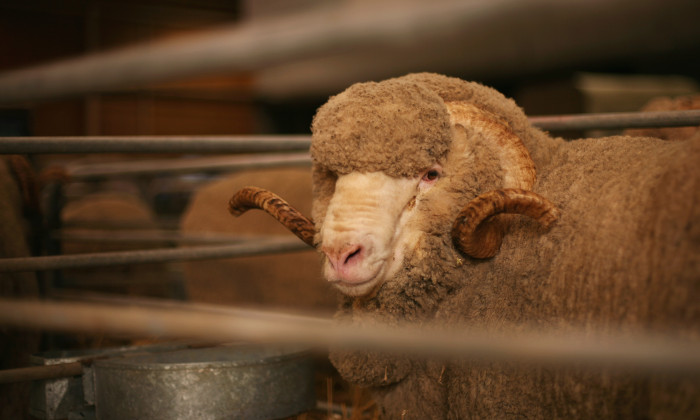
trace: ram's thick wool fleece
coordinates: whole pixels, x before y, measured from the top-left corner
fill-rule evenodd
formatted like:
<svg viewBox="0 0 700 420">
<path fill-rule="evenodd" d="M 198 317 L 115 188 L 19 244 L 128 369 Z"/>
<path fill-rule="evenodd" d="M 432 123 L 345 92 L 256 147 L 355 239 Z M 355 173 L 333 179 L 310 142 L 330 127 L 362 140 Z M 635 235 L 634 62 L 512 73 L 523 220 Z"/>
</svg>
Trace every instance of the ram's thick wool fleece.
<svg viewBox="0 0 700 420">
<path fill-rule="evenodd" d="M 434 321 L 452 325 L 459 323 L 497 330 L 523 326 L 561 331 L 582 328 L 606 332 L 639 329 L 674 333 L 696 339 L 700 336 L 700 138 L 671 142 L 650 138 L 614 137 L 563 142 L 531 126 L 522 110 L 511 100 L 486 86 L 424 72 L 377 83 L 358 84 L 329 100 L 314 118 L 312 147 L 314 200 L 313 217 L 319 232 L 334 186 L 335 175 L 356 171 L 383 171 L 392 176 L 412 176 L 435 161 L 446 166 L 444 182 L 431 196 L 420 227 L 420 247 L 405 255 L 402 270 L 367 297 L 344 298 L 337 317 L 348 322 L 373 322 Z M 500 363 L 488 364 L 416 360 L 397 355 L 334 351 L 330 358 L 346 380 L 372 388 L 386 419 L 474 418 L 700 418 L 700 379 L 571 368 L 559 369 Z M 489 260 L 475 260 L 460 254 L 453 246 L 449 233 L 458 211 L 478 194 L 500 188 L 503 182 L 498 153 L 483 135 L 466 130 L 473 149 L 467 165 L 451 152 L 452 141 L 445 101 L 464 100 L 495 115 L 523 140 L 537 168 L 537 180 L 532 190 L 552 201 L 561 211 L 560 220 L 548 231 L 525 217 L 513 216 L 499 254 Z"/>
</svg>

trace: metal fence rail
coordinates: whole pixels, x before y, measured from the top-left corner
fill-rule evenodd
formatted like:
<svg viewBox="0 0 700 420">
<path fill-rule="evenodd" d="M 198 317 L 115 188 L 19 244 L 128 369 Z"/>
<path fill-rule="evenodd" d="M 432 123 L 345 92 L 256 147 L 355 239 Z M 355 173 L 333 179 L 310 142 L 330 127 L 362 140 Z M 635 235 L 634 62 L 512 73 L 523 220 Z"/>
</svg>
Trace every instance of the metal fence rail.
<svg viewBox="0 0 700 420">
<path fill-rule="evenodd" d="M 80 254 L 37 257 L 7 258 L 0 259 L 0 272 L 40 271 L 122 265 L 194 260 L 214 259 L 260 255 L 274 253 L 301 251 L 309 250 L 308 246 L 295 237 L 276 237 L 252 240 L 237 244 L 210 246 L 203 246 L 169 249 L 158 249 Z"/>
<path fill-rule="evenodd" d="M 138 229 L 121 229 L 117 230 L 104 228 L 104 226 L 94 225 L 95 226 L 67 227 L 51 232 L 50 237 L 63 242 L 94 242 L 150 244 L 157 243 L 172 243 L 194 245 L 216 245 L 240 243 L 251 240 L 259 239 L 261 236 L 247 235 L 236 235 L 210 232 L 194 234 L 190 233 L 183 233 L 179 230 Z"/>
<path fill-rule="evenodd" d="M 72 164 L 66 167 L 66 174 L 73 180 L 95 179 L 113 176 L 133 176 L 167 174 L 183 174 L 205 172 L 225 172 L 255 169 L 287 167 L 310 166 L 312 161 L 308 152 L 299 152 L 297 153 L 253 155 L 179 159 L 142 160 L 91 164 Z"/>
<path fill-rule="evenodd" d="M 104 333 L 145 337 L 172 338 L 183 338 L 217 342 L 240 340 L 253 342 L 302 344 L 316 348 L 339 347 L 353 349 L 372 349 L 404 354 L 457 357 L 483 361 L 532 362 L 551 365 L 571 363 L 618 368 L 633 368 L 637 371 L 658 371 L 694 374 L 700 373 L 700 342 L 669 336 L 619 332 L 613 335 L 576 331 L 542 333 L 533 331 L 506 331 L 495 334 L 474 328 L 460 327 L 452 328 L 375 325 L 361 328 L 348 325 L 332 325 L 325 319 L 306 317 L 296 319 L 285 314 L 266 312 L 266 316 L 252 316 L 225 311 L 200 310 L 187 304 L 170 304 L 166 307 L 143 305 L 112 305 L 103 303 L 45 302 L 0 299 L 0 325 L 24 328 L 34 328 L 81 333 Z"/>
<path fill-rule="evenodd" d="M 530 122 L 535 126 L 547 131 L 578 130 L 607 129 L 640 128 L 663 127 L 694 126 L 700 125 L 700 110 L 686 110 L 680 111 L 626 112 L 547 116 L 530 117 Z"/>
<path fill-rule="evenodd" d="M 247 153 L 270 152 L 294 152 L 307 151 L 311 140 L 309 135 L 245 135 L 241 136 L 133 136 L 53 137 L 0 137 L 0 154 L 65 153 Z M 700 125 L 700 110 L 583 114 L 575 115 L 535 116 L 529 118 L 533 126 L 549 131 L 661 127 L 693 126 Z"/>
<path fill-rule="evenodd" d="M 11 154 L 49 153 L 53 154 L 74 153 L 80 154 L 85 153 L 246 153 L 269 152 L 287 152 L 308 150 L 310 142 L 309 136 L 299 135 L 277 135 L 273 136 L 259 135 L 244 135 L 242 136 L 105 136 L 83 137 L 78 136 L 44 137 L 0 137 L 0 153 Z"/>
<path fill-rule="evenodd" d="M 64 363 L 56 365 L 39 366 L 0 370 L 0 384 L 27 381 L 51 379 L 75 376 L 79 375 L 83 373 L 83 365 L 79 362 L 72 362 L 70 363 Z"/>
</svg>

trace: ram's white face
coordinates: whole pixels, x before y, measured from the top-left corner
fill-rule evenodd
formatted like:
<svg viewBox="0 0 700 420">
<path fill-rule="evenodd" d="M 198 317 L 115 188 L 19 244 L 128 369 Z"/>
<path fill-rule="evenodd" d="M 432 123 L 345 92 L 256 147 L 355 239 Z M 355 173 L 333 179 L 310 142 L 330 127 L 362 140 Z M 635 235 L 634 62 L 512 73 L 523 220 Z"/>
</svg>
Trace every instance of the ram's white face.
<svg viewBox="0 0 700 420">
<path fill-rule="evenodd" d="M 324 274 L 327 280 L 333 283 L 346 295 L 361 296 L 370 293 L 379 285 L 393 276 L 402 264 L 404 252 L 414 246 L 418 238 L 417 232 L 410 227 L 416 215 L 416 208 L 422 197 L 440 177 L 442 169 L 436 165 L 414 178 L 393 178 L 381 172 L 363 173 L 352 173 L 338 177 L 333 196 L 328 205 L 324 223 L 320 231 L 321 249 L 324 254 Z"/>
</svg>

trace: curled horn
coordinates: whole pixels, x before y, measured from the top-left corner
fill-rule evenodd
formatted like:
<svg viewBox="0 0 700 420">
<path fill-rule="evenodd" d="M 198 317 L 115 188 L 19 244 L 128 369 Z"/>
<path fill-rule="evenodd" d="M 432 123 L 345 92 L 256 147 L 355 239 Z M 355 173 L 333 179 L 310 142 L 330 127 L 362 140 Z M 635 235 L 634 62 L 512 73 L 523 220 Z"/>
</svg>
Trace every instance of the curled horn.
<svg viewBox="0 0 700 420">
<path fill-rule="evenodd" d="M 314 247 L 314 242 L 313 240 L 315 231 L 313 222 L 291 206 L 283 199 L 271 192 L 261 188 L 248 186 L 243 188 L 234 194 L 229 201 L 228 206 L 229 212 L 235 216 L 239 216 L 248 210 L 256 208 L 265 211 L 278 221 L 308 245 Z"/>
<path fill-rule="evenodd" d="M 478 196 L 465 206 L 454 222 L 452 230 L 452 241 L 461 252 L 474 258 L 489 258 L 494 256 L 500 248 L 506 227 L 492 216 L 504 213 L 528 215 L 547 228 L 559 218 L 559 210 L 549 200 L 531 191 L 519 189 L 502 189 L 488 192 Z"/>
<path fill-rule="evenodd" d="M 492 143 L 493 149 L 497 154 L 504 172 L 503 183 L 503 188 L 517 188 L 527 190 L 531 190 L 535 182 L 536 174 L 535 165 L 527 149 L 520 138 L 513 132 L 509 126 L 496 115 L 467 102 L 455 101 L 445 103 L 450 117 L 450 121 L 453 126 L 458 125 L 479 132 Z"/>
<path fill-rule="evenodd" d="M 488 192 L 477 197 L 469 203 L 459 214 L 453 225 L 452 238 L 455 245 L 461 252 L 474 258 L 491 258 L 498 252 L 507 229 L 508 221 L 494 216 L 501 214 L 522 214 L 534 218 L 548 228 L 559 216 L 559 210 L 545 198 L 531 191 L 534 185 L 536 177 L 535 165 L 527 149 L 520 138 L 513 132 L 508 123 L 496 115 L 467 102 L 455 101 L 446 103 L 452 126 L 462 126 L 480 134 L 489 142 L 500 161 L 503 172 L 503 189 Z"/>
</svg>

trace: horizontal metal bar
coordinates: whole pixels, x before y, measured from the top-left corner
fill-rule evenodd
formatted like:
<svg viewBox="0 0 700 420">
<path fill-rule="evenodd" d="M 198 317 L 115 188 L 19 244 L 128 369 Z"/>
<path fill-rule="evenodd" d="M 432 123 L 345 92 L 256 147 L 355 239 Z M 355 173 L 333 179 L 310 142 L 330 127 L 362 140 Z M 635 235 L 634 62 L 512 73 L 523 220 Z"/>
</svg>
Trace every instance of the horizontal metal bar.
<svg viewBox="0 0 700 420">
<path fill-rule="evenodd" d="M 96 179 L 113 176 L 134 176 L 168 174 L 182 174 L 204 172 L 225 172 L 280 167 L 311 166 L 311 159 L 308 152 L 282 154 L 266 155 L 235 156 L 185 159 L 163 159 L 70 165 L 65 169 L 71 180 L 83 180 Z"/>
<path fill-rule="evenodd" d="M 96 221 L 83 220 L 69 221 L 69 220 L 62 224 L 63 228 L 71 229 L 112 230 L 153 230 L 154 226 L 152 221 L 125 221 L 103 220 L 94 220 Z M 179 220 L 170 218 L 162 218 L 164 217 L 158 219 L 158 225 L 161 229 L 168 230 L 174 230 L 179 228 Z M 74 194 L 78 197 L 84 197 L 84 194 Z"/>
<path fill-rule="evenodd" d="M 27 381 L 61 378 L 82 375 L 82 364 L 79 362 L 72 362 L 70 363 L 63 363 L 55 365 L 37 366 L 12 369 L 0 370 L 0 384 Z"/>
<path fill-rule="evenodd" d="M 253 240 L 260 237 L 253 235 L 238 235 L 215 233 L 214 232 L 194 234 L 192 233 L 184 234 L 180 231 L 172 230 L 128 230 L 122 229 L 116 230 L 112 229 L 86 228 L 65 228 L 59 231 L 55 231 L 50 234 L 52 238 L 65 242 L 88 242 L 111 243 L 157 243 L 172 242 L 182 244 L 230 244 L 243 242 Z"/>
<path fill-rule="evenodd" d="M 549 365 L 577 363 L 593 367 L 631 368 L 637 371 L 657 371 L 681 373 L 685 375 L 700 373 L 700 341 L 675 338 L 671 335 L 617 332 L 613 334 L 602 334 L 589 331 L 545 332 L 522 329 L 493 333 L 473 327 L 425 325 L 421 327 L 374 324 L 362 327 L 343 324 L 328 325 L 327 320 L 294 320 L 285 315 L 270 314 L 264 317 L 251 317 L 222 312 L 191 310 L 185 303 L 166 308 L 67 302 L 46 302 L 0 299 L 0 325 L 18 328 L 33 328 L 80 333 L 94 333 L 163 338 L 181 338 L 217 342 L 239 341 L 300 344 L 314 348 L 339 348 L 386 351 L 412 355 L 457 357 L 481 361 L 532 362 Z"/>
<path fill-rule="evenodd" d="M 310 145 L 311 137 L 307 135 L 248 135 L 246 136 L 128 136 L 66 137 L 0 137 L 0 154 L 63 153 L 246 153 L 269 152 L 296 152 L 307 151 Z M 700 110 L 677 111 L 585 114 L 529 117 L 530 123 L 544 130 L 576 130 L 692 126 L 700 125 Z M 286 158 L 278 157 L 258 158 L 261 165 L 292 164 L 306 164 L 304 155 L 300 153 Z M 173 170 L 189 171 L 186 161 L 179 165 L 173 164 Z M 223 161 L 210 161 L 212 168 L 224 168 L 227 164 Z M 204 169 L 210 164 L 204 161 L 190 165 L 193 171 L 198 164 Z M 134 172 L 147 171 L 143 166 L 139 168 L 138 163 L 134 163 Z M 240 165 L 246 165 L 241 157 Z"/>
<path fill-rule="evenodd" d="M 700 110 L 683 110 L 681 111 L 628 112 L 567 115 L 547 116 L 530 117 L 530 121 L 533 125 L 542 129 L 552 131 L 575 130 L 610 129 L 639 128 L 693 126 L 700 125 Z"/>
<path fill-rule="evenodd" d="M 86 137 L 73 136 L 63 137 L 0 137 L 0 154 L 21 154 L 44 153 L 58 154 L 67 153 L 244 153 L 306 151 L 310 144 L 310 137 L 303 135 L 278 135 L 274 136 L 258 135 L 244 135 L 242 136 L 108 136 Z"/>
<path fill-rule="evenodd" d="M 165 309 L 187 310 L 196 313 L 201 312 L 223 314 L 244 318 L 257 319 L 267 319 L 276 321 L 312 323 L 329 328 L 333 326 L 331 319 L 314 316 L 273 312 L 262 310 L 203 303 L 194 303 L 190 302 L 185 304 L 181 301 L 134 296 L 118 295 L 81 290 L 57 289 L 52 292 L 52 298 L 58 300 L 75 301 L 115 305 L 121 305 Z M 329 312 L 328 317 L 333 315 Z"/>
<path fill-rule="evenodd" d="M 159 249 L 113 252 L 36 257 L 12 258 L 0 259 L 0 272 L 39 271 L 64 269 L 151 263 L 159 263 L 177 261 L 215 259 L 260 255 L 274 253 L 301 251 L 308 250 L 308 246 L 295 237 L 276 237 L 274 238 L 257 239 L 240 244 L 193 247 L 170 249 Z"/>
</svg>

